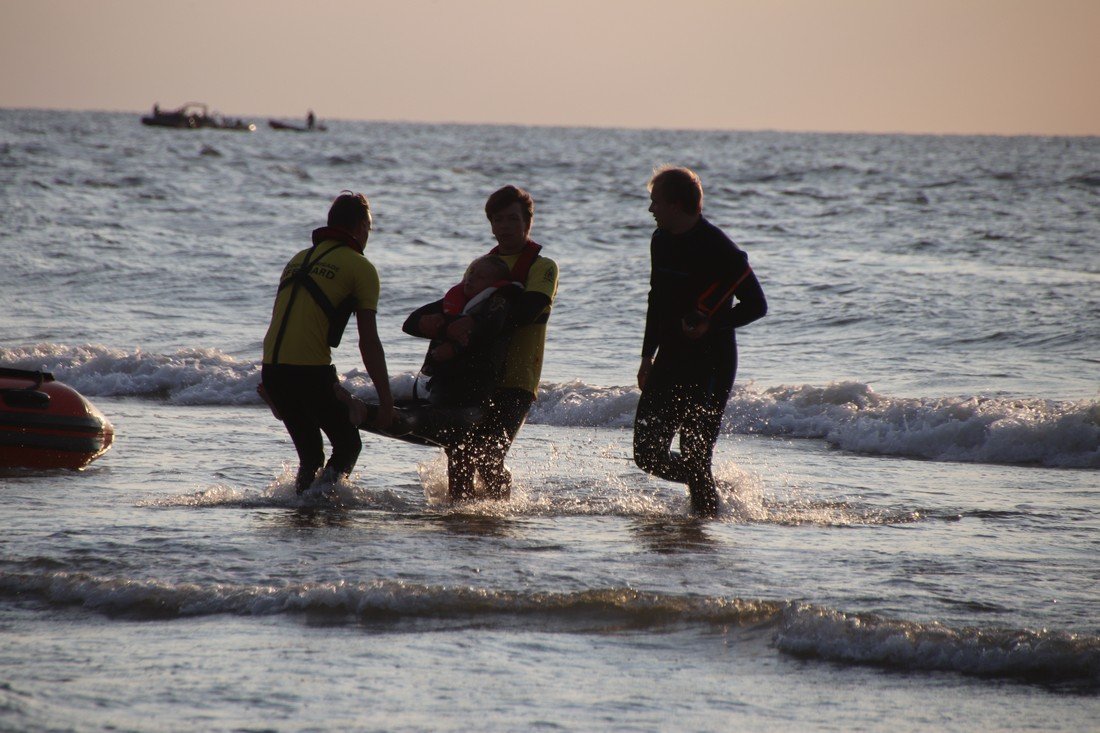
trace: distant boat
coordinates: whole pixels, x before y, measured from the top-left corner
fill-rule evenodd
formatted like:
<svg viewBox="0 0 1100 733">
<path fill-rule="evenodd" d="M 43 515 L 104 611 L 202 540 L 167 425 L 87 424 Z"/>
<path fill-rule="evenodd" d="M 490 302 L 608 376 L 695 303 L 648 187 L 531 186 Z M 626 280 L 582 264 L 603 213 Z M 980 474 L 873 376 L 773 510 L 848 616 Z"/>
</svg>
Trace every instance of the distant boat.
<svg viewBox="0 0 1100 733">
<path fill-rule="evenodd" d="M 311 127 L 307 124 L 306 125 L 298 124 L 288 123 L 273 119 L 269 120 L 270 129 L 278 130 L 302 132 L 320 132 L 327 131 L 327 127 L 323 124 L 316 124 Z"/>
<path fill-rule="evenodd" d="M 217 114 L 209 113 L 207 105 L 202 103 L 190 102 L 177 109 L 164 111 L 155 106 L 151 115 L 143 116 L 141 120 L 143 125 L 181 129 L 194 129 L 207 128 L 250 132 L 255 131 L 256 126 L 240 119 L 228 120 Z"/>
</svg>

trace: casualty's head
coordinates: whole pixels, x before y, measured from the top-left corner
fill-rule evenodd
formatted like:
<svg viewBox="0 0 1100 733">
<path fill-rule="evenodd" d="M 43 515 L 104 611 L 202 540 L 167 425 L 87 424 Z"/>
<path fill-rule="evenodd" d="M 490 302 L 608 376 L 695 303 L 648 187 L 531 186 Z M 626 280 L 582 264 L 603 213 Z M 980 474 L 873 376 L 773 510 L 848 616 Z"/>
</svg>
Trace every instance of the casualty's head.
<svg viewBox="0 0 1100 733">
<path fill-rule="evenodd" d="M 703 188 L 697 173 L 685 167 L 673 166 L 665 166 L 656 170 L 646 187 L 650 193 L 651 204 L 649 210 L 654 216 L 658 227 L 671 233 L 677 234 L 685 232 L 695 224 L 701 214 L 703 203 Z"/>
<path fill-rule="evenodd" d="M 533 220 L 534 208 L 534 200 L 527 191 L 512 185 L 508 185 L 492 193 L 485 204 L 485 212 L 502 254 L 513 254 L 520 251 L 527 242 Z"/>
<path fill-rule="evenodd" d="M 474 260 L 468 267 L 463 279 L 463 291 L 467 298 L 472 297 L 498 282 L 510 279 L 510 269 L 504 261 L 495 255 L 484 255 Z"/>
<path fill-rule="evenodd" d="M 373 225 L 369 202 L 362 193 L 355 193 L 349 190 L 344 190 L 333 202 L 328 213 L 327 225 L 347 231 L 360 245 L 360 252 L 364 248 Z"/>
</svg>

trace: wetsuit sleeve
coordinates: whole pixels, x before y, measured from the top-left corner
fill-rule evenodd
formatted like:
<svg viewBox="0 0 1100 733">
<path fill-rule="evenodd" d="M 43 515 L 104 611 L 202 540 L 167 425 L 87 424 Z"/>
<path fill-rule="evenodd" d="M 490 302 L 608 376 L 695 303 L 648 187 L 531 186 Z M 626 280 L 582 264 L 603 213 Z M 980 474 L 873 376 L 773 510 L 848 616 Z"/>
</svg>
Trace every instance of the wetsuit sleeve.
<svg viewBox="0 0 1100 733">
<path fill-rule="evenodd" d="M 538 257 L 530 269 L 523 293 L 511 307 L 511 321 L 517 327 L 534 323 L 551 305 L 556 295 L 558 284 L 558 269 L 556 263 L 549 258 Z"/>
<path fill-rule="evenodd" d="M 537 319 L 551 304 L 550 298 L 542 293 L 526 291 L 517 297 L 516 303 L 511 310 L 512 324 L 518 327 L 534 323 Z"/>
<path fill-rule="evenodd" d="M 535 260 L 530 269 L 525 286 L 525 292 L 532 293 L 532 292 L 544 294 L 551 302 L 556 295 L 558 284 L 558 269 L 556 263 L 551 259 L 540 256 Z"/>
<path fill-rule="evenodd" d="M 736 329 L 746 325 L 764 316 L 767 312 L 767 303 L 761 286 L 753 271 L 748 265 L 746 257 L 743 269 L 731 285 L 731 295 L 735 296 L 738 303 L 731 308 L 718 311 L 712 318 L 711 328 L 718 330 Z"/>
<path fill-rule="evenodd" d="M 442 299 L 423 306 L 412 312 L 407 318 L 402 327 L 403 332 L 409 335 L 421 338 L 431 338 L 419 330 L 419 321 L 422 316 L 434 314 L 443 314 L 443 301 Z"/>
</svg>

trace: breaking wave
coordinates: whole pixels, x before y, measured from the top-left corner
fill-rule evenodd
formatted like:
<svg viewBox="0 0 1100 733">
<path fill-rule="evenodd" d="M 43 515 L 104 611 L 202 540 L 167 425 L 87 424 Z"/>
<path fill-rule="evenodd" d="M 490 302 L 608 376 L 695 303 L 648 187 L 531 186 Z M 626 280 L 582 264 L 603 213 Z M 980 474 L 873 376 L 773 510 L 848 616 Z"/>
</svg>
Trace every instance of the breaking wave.
<svg viewBox="0 0 1100 733">
<path fill-rule="evenodd" d="M 30 573 L 0 572 L 0 596 L 64 606 L 77 606 L 109 616 L 130 619 L 169 619 L 227 614 L 243 616 L 299 615 L 324 618 L 329 624 L 382 624 L 398 627 L 405 623 L 445 630 L 477 624 L 478 628 L 526 627 L 534 616 L 546 630 L 573 633 L 601 633 L 618 628 L 643 629 L 694 626 L 760 626 L 774 629 L 774 646 L 783 653 L 844 663 L 881 666 L 910 671 L 946 671 L 978 676 L 1012 678 L 1045 682 L 1075 682 L 1094 687 L 1100 684 L 1100 637 L 1049 630 L 953 628 L 936 623 L 919 623 L 868 614 L 851 614 L 805 603 L 671 594 L 616 587 L 570 592 L 515 591 L 463 586 L 443 586 L 388 580 L 243 585 L 231 583 L 205 584 L 119 578 L 56 570 Z"/>
<path fill-rule="evenodd" d="M 1044 399 L 977 396 L 895 397 L 878 394 L 866 383 L 844 382 L 827 385 L 779 386 L 760 390 L 738 386 L 730 399 L 723 425 L 724 432 L 822 440 L 845 451 L 931 460 L 1073 468 L 1100 468 L 1100 400 L 1061 401 Z M 260 362 L 239 360 L 215 349 L 183 349 L 168 355 L 90 345 L 76 346 L 41 344 L 24 348 L 0 348 L 0 364 L 29 369 L 45 369 L 88 396 L 126 396 L 165 400 L 177 405 L 260 405 L 255 389 L 259 380 Z M 592 385 L 578 380 L 561 384 L 543 383 L 530 422 L 567 427 L 630 428 L 639 394 L 635 387 Z M 375 394 L 363 369 L 344 373 L 346 384 L 359 395 L 369 399 Z M 396 375 L 393 388 L 398 396 L 411 392 L 414 374 Z"/>
<path fill-rule="evenodd" d="M 846 614 L 830 609 L 801 604 L 788 609 L 775 640 L 778 649 L 791 655 L 839 662 L 880 666 L 904 670 L 947 671 L 986 677 L 1009 677 L 1040 681 L 1079 680 L 1094 686 L 1100 683 L 1100 637 L 1062 632 L 1004 629 L 952 628 L 936 623 L 919 623 L 890 619 L 870 614 Z"/>
</svg>

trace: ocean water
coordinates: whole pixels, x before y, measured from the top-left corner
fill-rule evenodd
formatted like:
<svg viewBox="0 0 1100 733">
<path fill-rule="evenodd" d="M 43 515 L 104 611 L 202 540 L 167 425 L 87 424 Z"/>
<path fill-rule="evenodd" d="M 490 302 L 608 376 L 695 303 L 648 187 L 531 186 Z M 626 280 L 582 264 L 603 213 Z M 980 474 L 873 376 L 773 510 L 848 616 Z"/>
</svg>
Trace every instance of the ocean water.
<svg viewBox="0 0 1100 733">
<path fill-rule="evenodd" d="M 0 730 L 557 730 L 658 731 L 793 730 L 1096 730 L 1100 704 L 1100 139 L 885 136 L 461 126 L 331 121 L 327 134 L 160 130 L 141 127 L 137 115 L 0 110 L 0 365 L 46 369 L 90 398 L 117 428 L 116 446 L 84 472 L 0 472 Z M 483 199 L 506 182 L 528 187 L 537 201 L 534 235 L 562 270 L 539 398 L 508 459 L 518 486 L 509 503 L 444 504 L 444 463 L 438 451 L 368 436 L 356 473 L 337 487 L 342 508 L 307 506 L 293 493 L 294 452 L 284 431 L 256 397 L 261 345 L 279 272 L 345 187 L 368 194 L 377 220 L 367 253 L 382 274 L 379 328 L 398 389 L 409 389 L 424 344 L 399 332 L 404 315 L 456 282 L 466 262 L 491 247 Z M 770 315 L 739 332 L 741 366 L 715 455 L 724 506 L 718 520 L 692 520 L 684 488 L 645 476 L 629 460 L 652 225 L 645 183 L 655 164 L 692 165 L 706 185 L 706 214 L 745 248 L 769 298 Z M 333 357 L 348 387 L 368 398 L 374 391 L 349 338 Z"/>
</svg>

